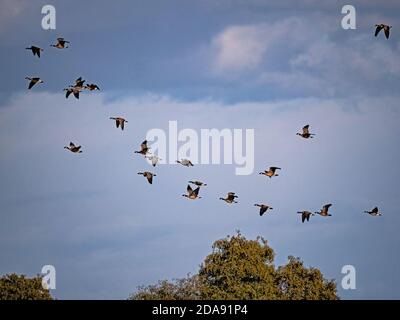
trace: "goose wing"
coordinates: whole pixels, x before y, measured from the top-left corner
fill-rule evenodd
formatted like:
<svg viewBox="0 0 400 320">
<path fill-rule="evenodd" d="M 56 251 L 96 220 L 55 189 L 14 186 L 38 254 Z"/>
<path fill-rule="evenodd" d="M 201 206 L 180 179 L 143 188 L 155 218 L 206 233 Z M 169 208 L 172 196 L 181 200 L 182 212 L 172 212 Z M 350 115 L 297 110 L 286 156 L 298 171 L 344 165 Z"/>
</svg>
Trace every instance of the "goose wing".
<svg viewBox="0 0 400 320">
<path fill-rule="evenodd" d="M 383 26 L 382 24 L 378 25 L 376 27 L 375 33 L 375 37 L 378 35 L 381 30 L 382 30 Z"/>
<path fill-rule="evenodd" d="M 390 34 L 390 30 L 389 26 L 385 26 L 384 29 L 384 33 L 387 39 L 388 39 Z"/>
<path fill-rule="evenodd" d="M 331 204 L 327 204 L 323 206 L 323 212 L 328 212 L 329 208 L 333 205 Z"/>
<path fill-rule="evenodd" d="M 305 134 L 309 134 L 309 125 L 305 125 L 302 129 L 304 135 Z"/>
<path fill-rule="evenodd" d="M 187 191 L 190 196 L 193 192 L 193 190 L 189 184 L 187 187 Z"/>
</svg>

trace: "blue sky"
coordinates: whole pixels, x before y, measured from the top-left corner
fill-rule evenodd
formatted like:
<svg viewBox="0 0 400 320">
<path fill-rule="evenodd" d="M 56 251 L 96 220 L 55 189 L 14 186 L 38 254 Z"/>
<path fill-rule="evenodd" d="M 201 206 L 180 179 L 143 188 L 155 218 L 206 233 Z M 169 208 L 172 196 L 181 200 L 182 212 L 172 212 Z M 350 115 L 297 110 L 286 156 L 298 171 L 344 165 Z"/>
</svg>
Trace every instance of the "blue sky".
<svg viewBox="0 0 400 320">
<path fill-rule="evenodd" d="M 36 275 L 46 263 L 54 265 L 57 271 L 57 289 L 52 293 L 59 299 L 125 299 L 139 285 L 153 283 L 160 279 L 182 277 L 194 271 L 210 251 L 212 242 L 239 229 L 248 237 L 264 236 L 276 251 L 276 265 L 285 263 L 287 255 L 300 256 L 306 264 L 320 268 L 326 277 L 337 280 L 340 295 L 346 299 L 400 299 L 399 214 L 399 113 L 400 45 L 397 22 L 400 4 L 396 1 L 352 1 L 357 11 L 357 30 L 343 30 L 340 25 L 342 1 L 260 1 L 119 1 L 115 3 L 88 1 L 78 6 L 60 1 L 0 1 L 0 147 L 1 222 L 0 227 L 0 274 L 12 272 Z M 233 165 L 200 165 L 190 168 L 164 164 L 154 169 L 133 153 L 151 128 L 167 129 L 170 120 L 178 121 L 178 129 L 227 128 L 255 129 L 255 173 L 250 176 L 235 176 Z M 81 100 L 65 99 L 62 89 L 79 76 L 98 84 L 102 92 L 81 94 Z M 301 224 L 295 211 L 307 209 L 314 211 L 327 202 L 333 203 L 331 218 L 313 217 L 309 224 Z M 199 179 L 208 183 L 199 201 L 187 201 L 181 197 L 188 180 Z M 353 264 L 357 271 L 357 290 L 340 290 L 342 265 Z M 41 7 L 52 3 L 57 11 L 57 30 L 46 31 L 41 28 Z M 393 26 L 390 39 L 373 37 L 374 23 L 386 22 Z M 272 164 L 283 168 L 278 178 L 267 181 L 257 173 Z M 302 140 L 294 134 L 308 122 L 317 135 L 315 140 Z M 67 51 L 48 47 L 58 35 L 72 41 Z M 239 196 L 239 204 L 230 207 L 217 199 L 234 190 Z M 108 117 L 122 115 L 129 121 L 124 132 L 118 131 Z M 62 147 L 70 141 L 82 144 L 84 153 L 78 155 L 67 153 Z M 46 82 L 28 92 L 25 76 L 38 75 Z M 253 203 L 266 202 L 275 208 L 271 214 L 260 217 Z M 157 175 L 152 187 L 136 172 L 152 169 Z M 23 48 L 35 44 L 45 49 L 40 60 Z M 361 213 L 378 205 L 384 216 L 375 218 Z"/>
</svg>

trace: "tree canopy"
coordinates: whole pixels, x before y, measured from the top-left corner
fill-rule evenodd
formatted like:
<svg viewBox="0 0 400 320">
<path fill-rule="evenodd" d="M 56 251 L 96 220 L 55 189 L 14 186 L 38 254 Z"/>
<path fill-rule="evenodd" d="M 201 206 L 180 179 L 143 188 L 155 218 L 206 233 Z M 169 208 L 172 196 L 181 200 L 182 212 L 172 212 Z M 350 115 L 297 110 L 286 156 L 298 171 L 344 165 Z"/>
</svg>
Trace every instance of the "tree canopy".
<svg viewBox="0 0 400 320">
<path fill-rule="evenodd" d="M 171 281 L 163 280 L 154 285 L 144 286 L 139 287 L 136 293 L 131 295 L 129 299 L 142 300 L 242 300 L 252 299 L 261 300 L 312 300 L 339 299 L 334 281 L 325 279 L 319 269 L 311 267 L 305 267 L 301 259 L 290 256 L 286 265 L 275 268 L 274 263 L 274 251 L 268 245 L 264 238 L 258 237 L 254 240 L 248 240 L 238 231 L 236 235 L 215 241 L 212 247 L 212 253 L 208 255 L 200 266 L 198 274 L 181 279 Z"/>
<path fill-rule="evenodd" d="M 49 291 L 49 290 L 42 288 L 42 279 L 39 275 L 33 278 L 28 278 L 24 275 L 18 275 L 14 273 L 12 274 L 8 274 L 0 277 L 0 300 L 51 300 L 53 299 Z"/>
</svg>

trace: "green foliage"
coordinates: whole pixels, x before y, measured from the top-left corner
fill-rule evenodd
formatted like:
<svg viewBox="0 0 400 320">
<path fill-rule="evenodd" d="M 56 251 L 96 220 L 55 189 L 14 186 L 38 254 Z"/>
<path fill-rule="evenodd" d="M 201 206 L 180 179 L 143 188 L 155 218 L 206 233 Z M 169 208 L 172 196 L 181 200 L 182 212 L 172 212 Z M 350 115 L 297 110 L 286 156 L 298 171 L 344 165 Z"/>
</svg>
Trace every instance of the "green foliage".
<svg viewBox="0 0 400 320">
<path fill-rule="evenodd" d="M 209 299 L 228 300 L 239 299 L 273 299 L 277 298 L 277 289 L 274 283 L 274 268 L 272 264 L 274 257 L 274 251 L 267 245 L 267 241 L 259 237 L 255 240 L 248 240 L 238 232 L 236 236 L 229 237 L 216 241 L 213 245 L 213 252 L 207 256 L 200 268 L 199 273 L 200 280 L 204 284 L 204 288 L 202 292 L 202 299 Z"/>
<path fill-rule="evenodd" d="M 172 282 L 165 280 L 155 285 L 141 286 L 135 294 L 131 295 L 129 299 L 142 300 L 194 300 L 198 299 L 211 300 L 233 300 L 237 299 L 244 300 L 248 299 L 265 300 L 313 300 L 338 299 L 335 282 L 326 280 L 318 268 L 305 268 L 301 259 L 290 256 L 286 265 L 275 268 L 273 264 L 274 258 L 274 251 L 268 245 L 266 240 L 258 236 L 256 240 L 248 240 L 237 231 L 237 235 L 214 241 L 212 253 L 205 258 L 197 275 Z"/>
<path fill-rule="evenodd" d="M 32 278 L 28 278 L 23 275 L 12 274 L 8 274 L 1 277 L 0 280 L 0 300 L 52 300 L 49 290 L 44 289 L 42 286 L 42 278 L 39 276 Z"/>
<path fill-rule="evenodd" d="M 200 282 L 197 276 L 188 276 L 187 278 L 179 279 L 172 282 L 165 280 L 160 281 L 155 285 L 151 285 L 146 287 L 142 286 L 138 288 L 138 293 L 131 295 L 129 299 L 136 300 L 199 300 L 201 291 L 200 286 Z"/>
<path fill-rule="evenodd" d="M 276 272 L 276 278 L 280 293 L 280 298 L 286 300 L 333 300 L 338 299 L 336 292 L 336 284 L 332 281 L 327 281 L 319 270 L 315 268 L 305 268 L 302 261 L 298 258 L 291 256 L 290 255 L 288 264 L 284 266 L 279 267 Z"/>
</svg>

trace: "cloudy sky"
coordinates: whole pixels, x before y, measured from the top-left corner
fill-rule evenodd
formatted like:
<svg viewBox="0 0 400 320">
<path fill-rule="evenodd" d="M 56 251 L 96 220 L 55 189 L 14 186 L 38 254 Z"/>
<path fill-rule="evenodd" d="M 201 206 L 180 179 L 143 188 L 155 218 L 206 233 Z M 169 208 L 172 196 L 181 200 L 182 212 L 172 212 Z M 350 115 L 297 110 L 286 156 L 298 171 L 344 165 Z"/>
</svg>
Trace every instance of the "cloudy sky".
<svg viewBox="0 0 400 320">
<path fill-rule="evenodd" d="M 58 299 L 125 299 L 140 285 L 184 276 L 189 272 L 194 273 L 211 248 L 212 242 L 240 229 L 246 237 L 264 236 L 276 251 L 276 265 L 284 264 L 288 255 L 300 256 L 306 265 L 320 268 L 326 277 L 337 279 L 340 297 L 347 299 L 400 299 L 400 242 L 399 181 L 400 177 L 399 122 L 400 39 L 397 24 L 400 4 L 397 0 L 373 1 L 353 1 L 357 14 L 357 30 L 341 29 L 341 8 L 349 1 L 271 1 L 267 0 L 139 1 L 86 1 L 78 6 L 66 1 L 0 0 L 0 186 L 1 190 L 0 233 L 0 274 L 15 272 L 31 275 L 39 274 L 43 265 L 54 265 L 57 272 L 57 289 L 52 292 Z M 177 121 L 179 129 L 255 129 L 255 172 L 248 176 L 236 176 L 234 165 L 200 165 L 190 168 L 173 165 L 150 166 L 139 156 L 132 155 L 151 128 L 168 129 L 168 121 Z M 80 76 L 100 86 L 101 92 L 83 93 L 80 99 L 65 99 L 63 89 Z M 302 225 L 296 210 L 318 210 L 324 203 L 332 203 L 332 218 L 312 217 L 309 223 Z M 190 202 L 182 197 L 188 180 L 203 180 L 209 185 L 201 191 L 202 199 Z M 357 290 L 343 290 L 341 268 L 350 263 L 357 271 Z M 43 30 L 41 8 L 47 4 L 55 5 L 57 30 Z M 391 39 L 373 36 L 375 22 L 393 25 Z M 307 122 L 318 136 L 312 140 L 303 140 L 294 134 Z M 281 167 L 280 176 L 270 180 L 257 174 L 272 164 Z M 60 50 L 48 47 L 60 35 L 71 42 L 70 49 Z M 260 217 L 253 203 L 266 202 L 275 208 L 271 214 Z M 230 206 L 217 199 L 234 190 L 240 198 L 237 205 Z M 70 140 L 82 145 L 83 153 L 77 156 L 62 149 Z M 124 132 L 115 128 L 110 116 L 123 116 L 129 121 Z M 39 76 L 46 82 L 28 91 L 25 76 Z M 152 169 L 157 175 L 152 186 L 135 173 Z M 31 44 L 45 49 L 40 60 L 25 49 Z M 383 217 L 371 217 L 361 212 L 379 205 Z"/>
</svg>

